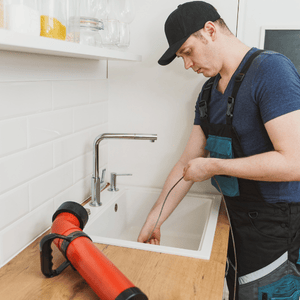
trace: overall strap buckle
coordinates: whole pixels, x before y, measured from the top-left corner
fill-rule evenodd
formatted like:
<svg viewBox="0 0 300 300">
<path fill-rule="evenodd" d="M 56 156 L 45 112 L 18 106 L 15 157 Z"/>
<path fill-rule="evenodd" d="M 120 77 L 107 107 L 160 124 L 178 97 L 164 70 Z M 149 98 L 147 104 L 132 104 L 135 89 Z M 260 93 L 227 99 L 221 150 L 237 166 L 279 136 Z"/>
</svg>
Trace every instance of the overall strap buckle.
<svg viewBox="0 0 300 300">
<path fill-rule="evenodd" d="M 245 77 L 246 73 L 250 67 L 253 61 L 257 56 L 263 52 L 263 50 L 259 50 L 255 52 L 251 54 L 251 55 L 243 67 L 240 73 L 236 75 L 235 80 L 234 86 L 233 87 L 232 94 L 228 99 L 226 117 L 226 124 L 231 125 L 232 125 L 233 115 L 234 106 L 237 95 L 240 87 Z"/>
<path fill-rule="evenodd" d="M 201 120 L 202 118 L 206 118 L 208 117 L 207 110 L 208 112 L 207 106 L 207 102 L 205 100 L 201 100 L 199 104 L 199 111 Z"/>
<path fill-rule="evenodd" d="M 227 104 L 226 121 L 227 124 L 232 124 L 233 112 L 234 108 L 235 100 L 233 97 L 229 96 L 228 99 Z"/>
<path fill-rule="evenodd" d="M 240 73 L 236 75 L 235 80 L 237 82 L 242 82 L 245 76 L 245 74 L 244 73 Z"/>
<path fill-rule="evenodd" d="M 210 100 L 211 92 L 213 85 L 215 77 L 211 77 L 206 83 L 203 88 L 201 101 L 200 101 L 198 106 L 200 115 L 200 118 L 206 121 L 207 123 L 208 119 L 208 104 Z"/>
<path fill-rule="evenodd" d="M 226 116 L 231 117 L 233 117 L 233 112 L 235 99 L 234 98 L 230 96 L 229 98 L 228 96 L 227 109 Z"/>
</svg>

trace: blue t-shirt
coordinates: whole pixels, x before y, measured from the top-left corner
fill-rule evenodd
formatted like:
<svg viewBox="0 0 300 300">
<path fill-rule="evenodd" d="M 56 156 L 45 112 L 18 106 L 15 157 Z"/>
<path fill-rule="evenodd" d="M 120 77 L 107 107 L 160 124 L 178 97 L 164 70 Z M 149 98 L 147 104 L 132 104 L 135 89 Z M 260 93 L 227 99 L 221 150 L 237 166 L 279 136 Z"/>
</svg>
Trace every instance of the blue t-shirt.
<svg viewBox="0 0 300 300">
<path fill-rule="evenodd" d="M 273 146 L 264 126 L 265 123 L 277 117 L 288 113 L 300 109 L 300 77 L 296 69 L 291 61 L 283 55 L 272 51 L 265 51 L 254 59 L 245 77 L 237 95 L 235 103 L 232 123 L 235 128 L 240 139 L 241 145 L 245 156 L 249 156 L 274 150 Z M 227 99 L 231 95 L 234 83 L 234 78 L 240 71 L 252 53 L 259 49 L 253 47 L 246 55 L 232 77 L 224 93 L 219 92 L 216 87 L 220 77 L 219 73 L 213 85 L 209 107 L 209 119 L 210 123 L 221 124 L 226 124 L 226 119 Z M 278 202 L 300 202 L 300 182 L 296 181 L 292 182 L 270 182 L 260 181 L 259 184 L 261 193 L 267 202 L 273 203 Z M 201 91 L 196 105 L 194 125 L 201 125 L 200 115 L 198 109 L 198 105 L 202 95 Z"/>
</svg>

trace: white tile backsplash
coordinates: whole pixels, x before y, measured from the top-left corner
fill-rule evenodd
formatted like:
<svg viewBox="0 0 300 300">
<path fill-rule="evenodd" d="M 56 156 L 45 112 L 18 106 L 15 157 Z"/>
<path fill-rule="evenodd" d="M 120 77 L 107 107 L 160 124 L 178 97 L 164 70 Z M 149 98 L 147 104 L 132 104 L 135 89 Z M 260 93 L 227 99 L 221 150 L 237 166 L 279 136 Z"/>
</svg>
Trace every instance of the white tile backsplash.
<svg viewBox="0 0 300 300">
<path fill-rule="evenodd" d="M 0 121 L 0 158 L 3 156 L 8 155 L 15 152 L 23 150 L 27 148 L 27 122 L 26 118 L 16 118 L 16 119 Z"/>
<path fill-rule="evenodd" d="M 93 145 L 89 144 L 90 136 L 89 129 L 72 135 L 58 141 L 54 142 L 54 166 L 56 167 L 68 162 L 92 150 L 92 146 Z"/>
<path fill-rule="evenodd" d="M 100 145 L 99 150 L 99 168 L 102 168 L 102 170 L 107 163 L 108 163 L 108 145 L 106 144 L 102 144 L 104 145 Z M 101 175 L 101 170 L 100 173 Z"/>
<path fill-rule="evenodd" d="M 1 208 L 0 213 L 0 230 L 4 229 L 5 227 L 14 222 L 29 212 L 29 199 L 28 184 L 25 184 L 4 194 L 0 195 L 0 204 Z"/>
<path fill-rule="evenodd" d="M 107 112 L 107 106 L 106 108 L 105 103 L 98 103 L 96 104 L 89 105 L 87 106 L 74 108 L 74 130 L 75 132 L 83 130 L 91 127 L 96 126 L 100 123 L 100 124 L 104 123 L 103 121 L 105 113 L 106 110 Z"/>
<path fill-rule="evenodd" d="M 87 176 L 92 173 L 93 169 L 93 163 L 92 158 L 93 160 L 93 154 L 91 150 L 90 152 L 74 160 L 74 182 L 79 182 L 77 181 L 81 180 Z"/>
<path fill-rule="evenodd" d="M 99 102 L 104 101 L 108 101 L 109 94 L 109 90 L 107 81 L 105 80 L 99 81 L 99 80 L 97 81 L 91 81 L 91 90 L 90 97 L 91 103 Z"/>
<path fill-rule="evenodd" d="M 30 114 L 39 113 L 44 111 L 48 111 L 52 109 L 52 93 L 51 82 L 13 82 L 9 83 L 0 83 L 1 96 L 0 109 L 0 120 L 3 119 L 16 117 L 20 116 L 24 116 Z"/>
<path fill-rule="evenodd" d="M 2 258 L 5 264 L 8 260 L 12 257 L 29 244 L 28 243 L 34 239 L 44 231 L 51 225 L 52 221 L 52 216 L 54 212 L 53 198 L 37 209 L 33 211 L 21 218 L 13 224 L 4 229 L 1 233 L 2 239 L 2 245 L 8 245 L 5 247 L 3 247 L 2 255 L 4 256 Z"/>
<path fill-rule="evenodd" d="M 1 159 L 0 160 L 0 195 L 5 192 L 18 186 L 52 169 L 53 167 L 53 148 L 51 144 L 46 144 L 19 152 L 16 154 L 10 155 Z"/>
<path fill-rule="evenodd" d="M 73 115 L 72 110 L 67 110 L 57 111 L 53 111 L 46 113 L 35 115 L 28 117 L 28 131 L 29 147 L 33 146 L 71 134 L 73 130 Z"/>
<path fill-rule="evenodd" d="M 53 84 L 53 108 L 58 109 L 68 107 L 76 107 L 74 106 L 89 104 L 90 100 L 90 81 L 54 81 Z"/>
<path fill-rule="evenodd" d="M 73 163 L 69 163 L 62 166 L 46 173 L 34 180 L 29 183 L 29 190 L 31 209 L 34 209 L 45 202 L 49 200 L 61 192 L 73 185 Z"/>
<path fill-rule="evenodd" d="M 1 82 L 3 77 L 0 69 L 0 87 L 1 91 L 0 110 L 0 261 L 0 267 L 8 261 L 51 225 L 53 213 L 59 205 L 66 201 L 82 202 L 90 196 L 91 192 L 92 158 L 93 142 L 96 136 L 107 131 L 108 99 L 108 85 L 106 79 L 86 80 L 83 75 L 82 80 L 42 80 L 36 76 L 36 81 L 26 81 L 25 75 L 23 82 L 21 74 L 16 74 L 16 82 Z M 107 164 L 107 149 L 106 142 L 102 142 L 100 149 L 103 164 Z M 11 68 L 10 80 L 13 78 L 13 71 L 17 73 L 17 69 Z M 104 64 L 98 64 L 96 68 L 90 72 L 98 73 L 97 69 Z M 79 65 L 85 66 L 84 60 L 80 60 Z M 86 66 L 90 67 L 92 62 L 87 62 Z M 31 70 L 31 76 L 37 71 Z"/>
<path fill-rule="evenodd" d="M 63 203 L 67 201 L 73 201 L 79 203 L 80 203 L 84 200 L 88 199 L 90 197 L 91 185 L 91 175 L 90 175 L 86 177 L 77 182 L 71 187 L 54 197 L 54 211 L 56 211 L 59 206 Z"/>
</svg>

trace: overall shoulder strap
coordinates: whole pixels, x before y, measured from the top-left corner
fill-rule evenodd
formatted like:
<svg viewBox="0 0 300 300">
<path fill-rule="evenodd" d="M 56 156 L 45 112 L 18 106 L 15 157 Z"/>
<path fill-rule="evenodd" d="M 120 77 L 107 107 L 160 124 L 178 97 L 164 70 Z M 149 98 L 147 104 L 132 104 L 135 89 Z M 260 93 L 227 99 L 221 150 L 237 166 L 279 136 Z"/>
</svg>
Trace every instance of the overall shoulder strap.
<svg viewBox="0 0 300 300">
<path fill-rule="evenodd" d="M 201 120 L 208 122 L 208 106 L 211 96 L 212 87 L 215 79 L 215 77 L 212 77 L 206 82 L 203 88 L 202 96 L 198 106 L 199 111 Z"/>
<path fill-rule="evenodd" d="M 239 89 L 246 74 L 254 59 L 265 50 L 258 50 L 251 55 L 244 66 L 243 67 L 240 73 L 236 76 L 232 94 L 228 99 L 227 105 L 226 120 L 226 124 L 231 125 L 232 123 L 234 106 L 236 97 Z"/>
</svg>

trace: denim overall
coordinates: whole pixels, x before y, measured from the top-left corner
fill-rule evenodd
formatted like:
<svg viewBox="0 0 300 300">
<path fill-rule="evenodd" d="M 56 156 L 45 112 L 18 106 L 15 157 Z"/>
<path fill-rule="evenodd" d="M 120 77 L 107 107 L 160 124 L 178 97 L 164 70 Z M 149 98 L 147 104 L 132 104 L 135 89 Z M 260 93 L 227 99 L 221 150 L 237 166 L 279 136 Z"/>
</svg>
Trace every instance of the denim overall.
<svg viewBox="0 0 300 300">
<path fill-rule="evenodd" d="M 242 300 L 300 300 L 300 259 L 299 255 L 300 241 L 300 203 L 282 203 L 271 204 L 265 201 L 261 194 L 257 181 L 225 176 L 215 176 L 225 198 L 231 221 L 236 248 L 237 260 L 237 299 Z M 206 148 L 210 153 L 211 157 L 231 159 L 244 156 L 242 148 L 236 131 L 232 124 L 234 105 L 239 88 L 254 58 L 263 51 L 260 50 L 252 54 L 236 78 L 231 97 L 227 101 L 226 124 L 215 124 L 209 123 L 209 105 L 212 87 L 215 78 L 211 78 L 204 87 L 199 107 L 201 122 L 201 127 L 205 134 L 207 141 Z M 234 273 L 234 255 L 232 241 L 230 236 L 228 248 L 228 257 L 231 266 L 227 276 L 227 281 L 231 299 L 233 299 Z M 219 189 L 213 177 L 212 184 Z"/>
</svg>

